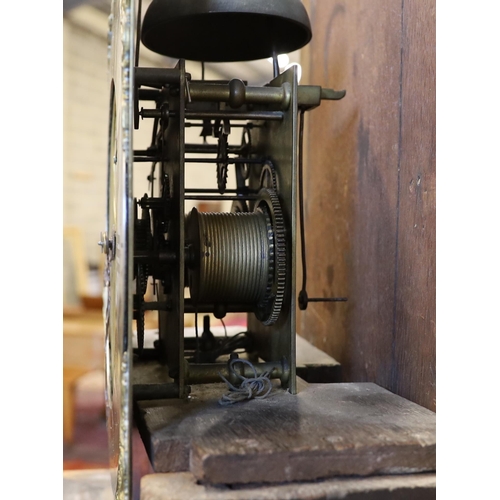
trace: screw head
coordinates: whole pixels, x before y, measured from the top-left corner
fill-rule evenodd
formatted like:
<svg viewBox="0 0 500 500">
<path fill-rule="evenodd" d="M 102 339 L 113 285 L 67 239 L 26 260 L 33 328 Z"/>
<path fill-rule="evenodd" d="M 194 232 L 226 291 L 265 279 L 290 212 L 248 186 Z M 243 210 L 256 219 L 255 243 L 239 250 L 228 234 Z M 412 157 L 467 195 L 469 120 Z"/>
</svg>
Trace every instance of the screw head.
<svg viewBox="0 0 500 500">
<path fill-rule="evenodd" d="M 108 254 L 110 246 L 110 241 L 107 236 L 107 232 L 101 232 L 100 235 L 100 239 L 98 243 L 98 244 L 101 248 L 101 252 L 105 254 Z"/>
</svg>

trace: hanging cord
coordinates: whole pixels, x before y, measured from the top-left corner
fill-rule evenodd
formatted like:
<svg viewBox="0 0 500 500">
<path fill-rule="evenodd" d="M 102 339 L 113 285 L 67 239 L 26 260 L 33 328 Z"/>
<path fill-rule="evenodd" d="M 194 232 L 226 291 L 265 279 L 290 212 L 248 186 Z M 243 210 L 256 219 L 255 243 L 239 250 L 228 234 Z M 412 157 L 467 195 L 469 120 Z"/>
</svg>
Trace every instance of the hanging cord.
<svg viewBox="0 0 500 500">
<path fill-rule="evenodd" d="M 268 372 L 264 372 L 262 375 L 258 376 L 255 368 L 250 361 L 243 359 L 236 358 L 229 361 L 229 372 L 242 382 L 237 388 L 230 382 L 219 372 L 219 375 L 230 390 L 219 399 L 220 406 L 228 406 L 232 404 L 246 400 L 255 399 L 262 399 L 268 396 L 272 389 L 272 383 L 269 377 L 272 370 Z M 234 366 L 237 362 L 248 365 L 254 373 L 254 377 L 245 377 L 235 371 Z"/>
</svg>

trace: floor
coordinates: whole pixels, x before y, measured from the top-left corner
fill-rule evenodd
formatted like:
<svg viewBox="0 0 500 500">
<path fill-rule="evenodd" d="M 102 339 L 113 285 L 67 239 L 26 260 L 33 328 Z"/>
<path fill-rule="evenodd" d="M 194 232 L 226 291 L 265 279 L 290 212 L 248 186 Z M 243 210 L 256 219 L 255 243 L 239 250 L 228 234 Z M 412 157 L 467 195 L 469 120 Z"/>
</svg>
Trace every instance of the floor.
<svg viewBox="0 0 500 500">
<path fill-rule="evenodd" d="M 84 376 L 78 381 L 76 393 L 76 411 L 74 435 L 74 443 L 64 446 L 63 453 L 63 467 L 65 471 L 72 470 L 107 469 L 109 465 L 108 456 L 108 442 L 104 400 L 104 373 L 100 371 L 94 371 Z M 139 492 L 140 478 L 144 475 L 152 472 L 151 466 L 137 429 L 134 429 L 132 438 L 133 458 L 133 470 L 134 500 L 138 500 Z"/>
</svg>

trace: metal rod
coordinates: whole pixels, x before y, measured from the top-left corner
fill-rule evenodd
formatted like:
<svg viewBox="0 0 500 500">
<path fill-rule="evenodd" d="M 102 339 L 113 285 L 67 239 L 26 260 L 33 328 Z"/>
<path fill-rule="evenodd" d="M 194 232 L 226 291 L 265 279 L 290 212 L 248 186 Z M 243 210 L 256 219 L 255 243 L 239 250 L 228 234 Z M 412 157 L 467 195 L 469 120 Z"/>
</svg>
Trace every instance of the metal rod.
<svg viewBox="0 0 500 500">
<path fill-rule="evenodd" d="M 167 311 L 172 309 L 172 305 L 170 302 L 166 301 L 160 301 L 156 302 L 155 301 L 151 302 L 143 302 L 142 305 L 143 310 L 148 311 Z"/>
<path fill-rule="evenodd" d="M 184 337 L 184 343 L 185 351 L 196 351 L 196 337 Z M 245 350 L 247 347 L 251 347 L 251 340 L 247 337 L 241 337 L 242 343 L 237 347 Z M 218 336 L 214 335 L 214 339 L 218 346 L 219 346 L 223 343 L 232 337 Z M 244 332 L 244 327 L 242 327 L 242 332 Z"/>
<path fill-rule="evenodd" d="M 139 90 L 138 88 L 138 98 L 139 100 L 150 101 L 157 101 L 159 97 L 161 97 L 162 94 L 160 90 L 156 89 L 147 88 L 147 89 L 140 88 Z"/>
<path fill-rule="evenodd" d="M 309 298 L 306 290 L 307 280 L 306 240 L 305 239 L 304 206 L 303 181 L 303 141 L 304 117 L 305 109 L 301 109 L 299 116 L 298 160 L 298 188 L 299 210 L 300 236 L 302 267 L 302 287 L 298 296 L 298 304 L 300 310 L 306 310 L 309 302 L 343 302 L 347 301 L 347 297 L 313 298 Z"/>
<path fill-rule="evenodd" d="M 134 253 L 134 260 L 139 263 L 143 263 L 154 262 L 154 263 L 171 265 L 177 261 L 177 256 L 173 250 L 149 251 L 142 251 L 136 250 Z"/>
<path fill-rule="evenodd" d="M 190 88 L 190 94 L 193 101 L 218 102 L 226 102 L 233 108 L 238 108 L 245 104 L 261 104 L 266 105 L 273 104 L 279 106 L 283 109 L 288 109 L 290 101 L 290 91 L 285 86 L 275 87 L 256 87 L 248 86 L 242 81 L 238 79 L 233 79 L 226 84 L 200 83 L 191 83 Z"/>
<path fill-rule="evenodd" d="M 281 121 L 283 118 L 283 113 L 280 111 L 266 111 L 244 112 L 244 113 L 232 111 L 185 111 L 185 119 L 218 119 L 241 120 L 260 120 Z M 148 109 L 142 108 L 139 114 L 142 118 L 162 118 L 162 110 L 158 109 Z M 173 111 L 168 111 L 168 116 L 173 117 L 177 117 L 177 112 Z"/>
<path fill-rule="evenodd" d="M 218 149 L 218 144 L 185 144 L 185 153 L 201 153 L 203 154 L 207 153 L 217 153 Z M 243 148 L 241 146 L 227 145 L 227 153 L 237 154 L 241 153 Z"/>
<path fill-rule="evenodd" d="M 142 14 L 141 16 L 142 8 L 142 0 L 139 0 L 138 3 L 137 19 L 136 30 L 136 37 L 135 60 L 135 67 L 139 67 L 140 53 L 140 48 L 141 28 L 141 24 Z"/>
<path fill-rule="evenodd" d="M 175 113 L 168 110 L 157 109 L 141 108 L 139 114 L 143 119 L 146 118 L 154 118 L 158 119 L 173 116 L 171 117 L 175 116 Z"/>
<path fill-rule="evenodd" d="M 219 193 L 219 189 L 207 188 L 189 188 L 185 189 L 185 193 Z M 229 193 L 246 194 L 255 194 L 259 193 L 255 190 L 250 190 L 248 187 L 243 190 L 240 188 L 225 188 L 225 192 Z"/>
<path fill-rule="evenodd" d="M 236 164 L 240 163 L 247 164 L 264 164 L 266 160 L 261 158 L 228 158 L 224 160 L 217 158 L 185 158 L 185 163 L 219 163 Z"/>
<path fill-rule="evenodd" d="M 327 297 L 323 298 L 308 298 L 308 302 L 343 302 L 348 301 L 348 297 Z"/>
<path fill-rule="evenodd" d="M 192 299 L 185 299 L 184 304 L 184 309 L 185 313 L 193 313 L 197 311 L 199 313 L 213 313 L 215 306 L 214 304 L 193 304 Z M 224 306 L 226 313 L 249 313 L 254 312 L 255 307 L 250 304 L 224 304 Z"/>
<path fill-rule="evenodd" d="M 154 148 L 152 148 L 144 150 L 134 150 L 134 156 L 141 157 L 145 156 L 152 157 L 156 157 L 156 156 L 158 153 L 158 151 L 156 147 Z"/>
<path fill-rule="evenodd" d="M 152 384 L 133 384 L 133 400 L 147 400 L 170 399 L 179 397 L 179 385 L 176 383 L 156 383 Z"/>
<path fill-rule="evenodd" d="M 185 158 L 185 163 L 197 163 L 201 164 L 206 163 L 212 164 L 216 163 L 239 164 L 254 164 L 261 165 L 265 163 L 266 159 L 252 158 L 229 158 L 225 160 L 221 160 L 220 158 Z M 155 156 L 134 156 L 134 162 L 160 162 L 163 160 L 159 157 Z"/>
<path fill-rule="evenodd" d="M 204 195 L 188 195 L 183 198 L 186 200 L 214 201 L 225 201 L 248 200 L 254 200 L 258 199 L 258 195 L 232 195 L 228 196 L 222 195 L 218 196 Z"/>
<path fill-rule="evenodd" d="M 211 112 L 208 111 L 204 112 L 200 111 L 196 112 L 192 111 L 185 111 L 185 119 L 219 119 L 242 120 L 260 120 L 281 121 L 283 118 L 283 113 L 280 111 L 258 111 L 241 113 L 232 111 L 217 111 Z"/>
<path fill-rule="evenodd" d="M 301 252 L 302 274 L 302 291 L 306 294 L 307 274 L 306 245 L 305 236 L 304 210 L 303 177 L 303 141 L 304 119 L 304 110 L 301 110 L 299 116 L 299 128 L 298 161 L 298 186 L 299 192 L 298 196 L 299 202 L 299 211 L 300 233 Z"/>
<path fill-rule="evenodd" d="M 227 363 L 203 363 L 197 364 L 189 363 L 186 375 L 187 383 L 192 384 L 210 383 L 222 381 L 220 375 L 222 375 L 231 382 L 238 383 L 240 382 L 234 374 L 230 372 Z M 266 372 L 270 372 L 269 377 L 272 379 L 280 379 L 284 384 L 288 380 L 289 374 L 281 362 L 266 362 L 262 363 L 256 363 L 253 365 L 258 375 L 259 376 Z M 254 373 L 249 366 L 242 364 L 237 364 L 233 367 L 243 376 L 249 378 L 254 378 Z"/>
<path fill-rule="evenodd" d="M 161 158 L 151 156 L 147 157 L 142 157 L 138 156 L 137 158 L 135 155 L 133 161 L 136 162 L 160 162 L 161 160 Z"/>
<path fill-rule="evenodd" d="M 138 87 L 142 85 L 159 88 L 169 84 L 179 84 L 181 72 L 178 68 L 158 68 L 136 67 L 135 70 L 135 85 Z M 186 79 L 190 75 L 186 73 Z"/>
<path fill-rule="evenodd" d="M 231 127 L 234 128 L 261 128 L 262 126 L 263 125 L 258 125 L 251 122 L 249 123 L 244 124 L 234 123 L 236 124 L 231 123 Z M 198 123 L 190 122 L 185 122 L 185 127 L 189 128 L 190 127 L 202 127 L 206 125 L 202 122 Z"/>
</svg>

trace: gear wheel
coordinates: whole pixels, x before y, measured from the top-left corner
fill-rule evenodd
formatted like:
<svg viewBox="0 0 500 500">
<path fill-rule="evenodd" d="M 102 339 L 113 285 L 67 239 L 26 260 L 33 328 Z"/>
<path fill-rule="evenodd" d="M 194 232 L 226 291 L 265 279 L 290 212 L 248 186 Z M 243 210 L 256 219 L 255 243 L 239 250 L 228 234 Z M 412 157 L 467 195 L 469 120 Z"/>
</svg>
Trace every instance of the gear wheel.
<svg viewBox="0 0 500 500">
<path fill-rule="evenodd" d="M 272 189 L 278 193 L 279 191 L 278 180 L 276 170 L 273 164 L 269 159 L 264 164 L 261 171 L 260 180 L 260 188 L 267 188 Z"/>
<path fill-rule="evenodd" d="M 147 287 L 147 275 L 143 265 L 138 265 L 138 272 L 136 278 L 136 294 L 134 297 L 134 304 L 137 333 L 137 339 L 139 355 L 141 355 L 144 347 L 145 324 L 144 297 Z"/>
<path fill-rule="evenodd" d="M 257 305 L 256 316 L 264 325 L 269 326 L 273 324 L 278 320 L 283 304 L 286 288 L 286 279 L 287 257 L 285 224 L 278 196 L 274 189 L 264 188 L 260 190 L 255 210 L 259 210 L 266 214 L 269 229 L 268 234 L 271 241 L 272 254 L 270 272 L 268 286 L 264 299 Z"/>
<path fill-rule="evenodd" d="M 228 139 L 231 129 L 229 120 L 225 119 L 221 122 L 219 119 L 214 125 L 214 134 L 218 139 L 217 169 L 217 182 L 219 193 L 224 194 L 227 185 L 228 167 Z"/>
<path fill-rule="evenodd" d="M 250 127 L 247 126 L 243 128 L 241 143 L 241 153 L 243 157 L 249 158 L 251 154 L 252 150 L 252 141 Z M 238 164 L 236 166 L 240 171 L 241 177 L 242 175 L 243 180 L 247 180 L 249 177 L 251 169 L 248 163 Z"/>
<path fill-rule="evenodd" d="M 135 263 L 134 268 L 134 275 L 136 282 L 136 292 L 133 298 L 133 303 L 134 307 L 133 316 L 136 321 L 139 354 L 142 353 L 144 342 L 144 297 L 147 291 L 148 277 L 150 274 L 150 269 L 148 265 L 143 263 Z M 140 203 L 135 199 L 134 222 L 134 252 L 150 250 L 152 242 L 150 213 L 148 209 L 143 208 L 141 218 L 138 218 L 138 208 Z"/>
<path fill-rule="evenodd" d="M 228 172 L 228 168 L 227 135 L 222 133 L 219 138 L 218 146 L 217 177 L 217 181 L 218 189 L 220 194 L 224 194 L 226 188 Z"/>
<path fill-rule="evenodd" d="M 242 212 L 245 213 L 249 212 L 248 204 L 247 204 L 246 200 L 234 200 L 232 203 L 230 212 L 234 213 L 238 213 Z"/>
</svg>

